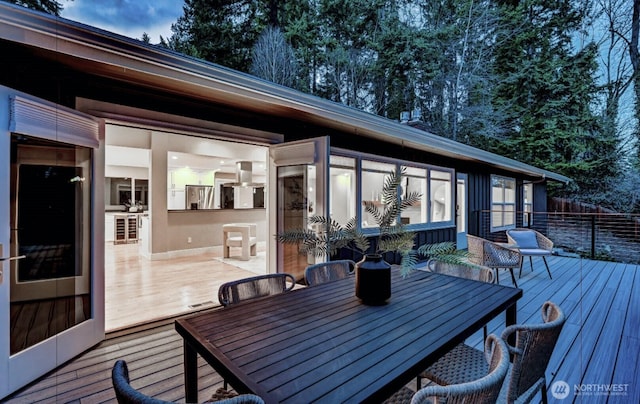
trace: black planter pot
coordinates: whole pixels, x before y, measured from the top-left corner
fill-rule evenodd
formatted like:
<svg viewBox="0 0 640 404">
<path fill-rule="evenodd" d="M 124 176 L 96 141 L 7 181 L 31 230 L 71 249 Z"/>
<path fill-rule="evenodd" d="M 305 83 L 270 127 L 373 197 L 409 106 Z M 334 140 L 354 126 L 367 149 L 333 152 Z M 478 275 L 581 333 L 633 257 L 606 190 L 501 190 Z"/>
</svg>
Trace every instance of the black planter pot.
<svg viewBox="0 0 640 404">
<path fill-rule="evenodd" d="M 386 304 L 387 300 L 391 297 L 391 266 L 378 254 L 365 255 L 362 261 L 358 262 L 356 266 L 356 295 L 364 304 L 371 305 L 381 305 Z"/>
</svg>

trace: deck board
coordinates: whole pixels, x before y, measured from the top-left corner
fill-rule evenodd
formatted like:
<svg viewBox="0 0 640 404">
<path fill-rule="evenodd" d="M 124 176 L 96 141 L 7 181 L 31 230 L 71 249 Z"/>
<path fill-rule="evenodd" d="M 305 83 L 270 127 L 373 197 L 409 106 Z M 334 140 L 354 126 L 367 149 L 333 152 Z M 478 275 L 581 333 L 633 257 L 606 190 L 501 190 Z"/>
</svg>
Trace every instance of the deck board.
<svg viewBox="0 0 640 404">
<path fill-rule="evenodd" d="M 626 395 L 572 396 L 565 400 L 556 400 L 549 394 L 549 403 L 640 403 L 640 372 L 637 367 L 640 355 L 640 278 L 637 265 L 623 264 L 553 256 L 547 259 L 554 279 L 549 279 L 542 260 L 534 259 L 533 273 L 525 261 L 522 278 L 517 281 L 525 293 L 518 303 L 518 322 L 541 322 L 540 307 L 544 301 L 550 300 L 560 305 L 568 316 L 566 323 L 547 370 L 547 385 L 560 380 L 566 381 L 573 391 L 573 384 L 628 384 Z M 183 359 L 182 341 L 170 323 L 153 329 L 110 338 L 51 373 L 8 398 L 6 403 L 65 402 L 94 403 L 115 403 L 110 378 L 111 367 L 116 359 L 123 358 L 129 364 L 133 385 L 144 393 L 168 401 L 184 403 Z M 199 357 L 199 397 L 207 398 L 222 384 L 222 379 Z M 504 315 L 489 322 L 490 332 L 500 333 L 504 327 Z M 479 347 L 483 338 L 480 331 L 468 339 L 467 343 Z M 501 273 L 501 284 L 510 285 L 510 277 Z M 535 402 L 541 401 L 539 393 Z"/>
</svg>

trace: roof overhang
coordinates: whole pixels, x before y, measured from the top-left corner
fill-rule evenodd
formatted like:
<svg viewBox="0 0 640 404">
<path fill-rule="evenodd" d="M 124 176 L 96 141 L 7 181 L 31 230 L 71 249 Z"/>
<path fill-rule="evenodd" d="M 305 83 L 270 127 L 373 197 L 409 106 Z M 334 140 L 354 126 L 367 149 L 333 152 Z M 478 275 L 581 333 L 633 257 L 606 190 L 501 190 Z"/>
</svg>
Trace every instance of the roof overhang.
<svg viewBox="0 0 640 404">
<path fill-rule="evenodd" d="M 207 102 L 213 102 L 252 111 L 285 117 L 294 117 L 299 120 L 338 130 L 456 159 L 484 164 L 503 170 L 537 178 L 547 179 L 568 183 L 570 178 L 451 140 L 386 118 L 307 94 L 211 63 L 180 54 L 173 51 L 69 20 L 6 3 L 0 1 L 0 38 L 10 41 L 54 52 L 61 56 L 59 62 L 73 64 L 88 73 L 176 92 Z"/>
</svg>

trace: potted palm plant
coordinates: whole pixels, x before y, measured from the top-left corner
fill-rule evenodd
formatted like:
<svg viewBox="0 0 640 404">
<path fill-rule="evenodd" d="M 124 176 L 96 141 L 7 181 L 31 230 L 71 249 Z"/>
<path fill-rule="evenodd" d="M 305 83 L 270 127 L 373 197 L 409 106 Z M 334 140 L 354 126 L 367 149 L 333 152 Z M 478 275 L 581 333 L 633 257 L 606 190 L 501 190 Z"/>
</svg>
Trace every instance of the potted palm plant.
<svg viewBox="0 0 640 404">
<path fill-rule="evenodd" d="M 363 258 L 356 266 L 356 295 L 366 304 L 376 305 L 385 303 L 391 297 L 391 267 L 383 258 L 383 254 L 393 252 L 401 255 L 400 270 L 404 277 L 415 268 L 422 256 L 435 257 L 450 263 L 461 263 L 467 253 L 457 250 L 454 243 L 446 242 L 425 245 L 415 248 L 415 232 L 408 230 L 399 219 L 404 210 L 420 201 L 422 195 L 417 192 L 409 192 L 400 197 L 398 191 L 405 173 L 404 169 L 392 171 L 384 180 L 380 204 L 373 201 L 363 201 L 365 211 L 373 217 L 379 230 L 378 236 L 370 238 L 360 230 L 356 218 L 352 218 L 344 225 L 324 216 L 313 216 L 308 219 L 309 224 L 319 232 L 306 228 L 292 229 L 276 234 L 279 243 L 298 244 L 300 254 L 313 254 L 318 257 L 334 257 L 340 249 L 347 248 L 362 254 Z"/>
</svg>

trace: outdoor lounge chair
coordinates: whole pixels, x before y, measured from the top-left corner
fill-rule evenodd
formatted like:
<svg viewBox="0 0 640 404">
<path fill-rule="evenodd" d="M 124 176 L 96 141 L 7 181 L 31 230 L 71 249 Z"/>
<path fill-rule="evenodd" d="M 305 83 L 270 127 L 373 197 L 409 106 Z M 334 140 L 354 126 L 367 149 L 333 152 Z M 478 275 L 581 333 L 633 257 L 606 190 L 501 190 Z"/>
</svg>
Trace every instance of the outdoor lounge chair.
<svg viewBox="0 0 640 404">
<path fill-rule="evenodd" d="M 351 260 L 335 260 L 311 265 L 306 268 L 304 274 L 307 285 L 311 286 L 327 282 L 346 278 L 354 274 L 355 262 Z"/>
<path fill-rule="evenodd" d="M 473 263 L 495 269 L 496 283 L 499 283 L 499 278 L 498 269 L 505 269 L 509 270 L 514 287 L 518 287 L 516 279 L 513 270 L 515 268 L 521 268 L 522 256 L 517 249 L 508 248 L 497 243 L 487 240 L 483 238 L 471 235 L 467 235 L 469 259 Z"/>
<path fill-rule="evenodd" d="M 505 341 L 515 333 L 515 346 L 508 346 L 509 352 L 513 357 L 506 384 L 501 392 L 501 402 L 507 402 L 512 403 L 516 401 L 530 402 L 537 392 L 541 391 L 543 403 L 547 402 L 545 371 L 565 321 L 565 317 L 561 309 L 552 302 L 545 302 L 541 308 L 543 324 L 518 324 L 507 327 L 501 334 L 501 338 Z M 483 372 L 484 352 L 463 344 L 459 344 L 451 351 L 438 360 L 423 373 L 427 378 L 440 385 L 449 385 L 463 383 L 476 379 Z"/>
<path fill-rule="evenodd" d="M 481 373 L 478 378 L 458 384 L 452 384 L 445 386 L 428 386 L 420 389 L 414 393 L 411 389 L 404 387 L 385 402 L 385 404 L 406 403 L 416 404 L 427 403 L 439 403 L 444 402 L 448 404 L 465 403 L 484 404 L 495 403 L 499 395 L 509 368 L 509 355 L 506 343 L 496 335 L 490 334 L 485 341 L 485 350 L 487 354 L 482 357 L 483 364 Z"/>
<path fill-rule="evenodd" d="M 172 402 L 156 399 L 146 395 L 133 388 L 130 384 L 129 373 L 127 365 L 124 360 L 117 360 L 112 369 L 112 383 L 118 404 L 169 404 Z M 212 401 L 208 401 L 223 404 L 264 404 L 264 401 L 259 396 L 251 394 L 242 394 L 227 399 Z"/>
<path fill-rule="evenodd" d="M 536 230 L 524 228 L 515 228 L 506 231 L 507 238 L 509 243 L 517 245 L 519 251 L 523 256 L 528 256 L 529 258 L 531 269 L 533 272 L 532 257 L 535 256 L 540 256 L 543 260 L 550 279 L 552 278 L 546 257 L 552 255 L 553 246 L 553 242 Z M 522 274 L 522 264 L 520 269 L 519 278 Z"/>
<path fill-rule="evenodd" d="M 295 279 L 292 275 L 284 273 L 278 273 L 276 274 L 270 274 L 255 276 L 225 283 L 220 286 L 218 292 L 218 300 L 224 307 L 247 300 L 287 292 L 293 289 L 295 285 Z"/>
</svg>

